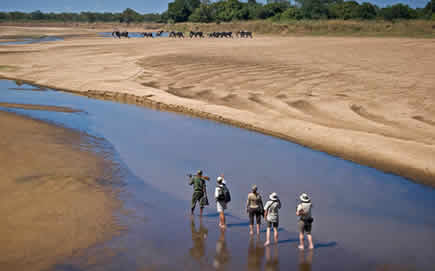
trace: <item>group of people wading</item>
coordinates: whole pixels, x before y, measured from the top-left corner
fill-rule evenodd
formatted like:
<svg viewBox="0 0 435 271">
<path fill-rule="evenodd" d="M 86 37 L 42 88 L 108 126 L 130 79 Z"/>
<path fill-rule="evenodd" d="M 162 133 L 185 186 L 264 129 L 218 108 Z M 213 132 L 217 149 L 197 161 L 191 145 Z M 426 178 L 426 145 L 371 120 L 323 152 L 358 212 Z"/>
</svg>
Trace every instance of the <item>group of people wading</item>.
<svg viewBox="0 0 435 271">
<path fill-rule="evenodd" d="M 254 235 L 254 222 L 256 222 L 256 234 L 260 235 L 260 228 L 262 217 L 266 220 L 267 224 L 266 237 L 266 241 L 263 245 L 268 246 L 271 242 L 271 231 L 273 228 L 274 234 L 274 241 L 278 244 L 279 211 L 282 207 L 281 201 L 275 192 L 269 195 L 269 199 L 264 206 L 263 201 L 256 185 L 254 185 L 251 191 L 248 195 L 246 204 L 246 208 L 249 218 L 249 231 L 250 235 Z M 299 239 L 300 243 L 298 248 L 304 250 L 304 235 L 307 235 L 309 250 L 314 248 L 311 232 L 313 220 L 311 212 L 312 206 L 310 197 L 306 193 L 302 193 L 299 197 L 300 202 L 296 206 L 296 216 L 299 218 L 298 223 Z M 208 176 L 203 176 L 203 172 L 199 170 L 196 175 L 188 175 L 190 179 L 189 185 L 193 186 L 193 192 L 191 206 L 191 215 L 193 216 L 197 204 L 199 204 L 201 218 L 202 217 L 204 207 L 209 205 L 206 188 L 206 182 L 210 180 Z M 226 229 L 225 211 L 228 207 L 231 200 L 231 195 L 223 174 L 217 177 L 217 184 L 215 190 L 214 196 L 216 203 L 217 211 L 219 214 L 219 226 L 222 230 Z"/>
</svg>

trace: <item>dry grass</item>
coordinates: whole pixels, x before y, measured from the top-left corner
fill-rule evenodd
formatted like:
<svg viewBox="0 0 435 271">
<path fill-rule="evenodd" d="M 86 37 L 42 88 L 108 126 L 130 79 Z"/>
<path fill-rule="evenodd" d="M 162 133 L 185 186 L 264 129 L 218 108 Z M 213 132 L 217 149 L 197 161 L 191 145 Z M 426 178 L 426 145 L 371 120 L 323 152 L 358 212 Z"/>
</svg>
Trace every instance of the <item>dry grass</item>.
<svg viewBox="0 0 435 271">
<path fill-rule="evenodd" d="M 0 23 L 0 26 L 43 27 L 64 27 L 89 30 L 104 29 L 110 30 L 115 29 L 119 29 L 132 31 L 164 29 L 168 31 L 178 31 L 187 32 L 192 30 L 197 31 L 211 32 L 218 31 L 234 31 L 244 30 L 251 31 L 257 34 L 266 35 L 295 36 L 309 35 L 322 36 L 349 36 L 402 37 L 435 38 L 435 21 L 431 20 L 404 20 L 391 22 L 382 20 L 364 21 L 342 20 L 303 20 L 299 21 L 295 20 L 282 22 L 273 22 L 269 20 L 258 20 L 256 21 L 241 21 L 225 23 L 183 23 L 171 24 L 149 23 L 133 23 L 129 24 L 112 22 L 108 23 L 99 22 L 95 23 L 55 22 L 6 22 Z M 19 38 L 15 36 L 10 38 Z"/>
<path fill-rule="evenodd" d="M 400 37 L 415 37 L 434 38 L 435 34 L 434 30 L 435 22 L 423 20 L 398 21 L 394 22 L 382 21 L 355 21 L 333 20 L 324 20 L 318 21 L 303 20 L 299 21 L 292 21 L 276 23 L 269 21 L 259 21 L 239 22 L 223 23 L 219 24 L 213 23 L 208 24 L 186 23 L 171 25 L 166 25 L 165 29 L 170 30 L 184 31 L 185 32 L 192 30 L 208 32 L 219 31 L 233 31 L 244 30 L 251 31 L 258 34 L 285 35 L 308 35 L 353 36 L 377 36 Z"/>
<path fill-rule="evenodd" d="M 17 70 L 17 67 L 8 65 L 0 65 L 0 71 L 13 71 Z"/>
</svg>

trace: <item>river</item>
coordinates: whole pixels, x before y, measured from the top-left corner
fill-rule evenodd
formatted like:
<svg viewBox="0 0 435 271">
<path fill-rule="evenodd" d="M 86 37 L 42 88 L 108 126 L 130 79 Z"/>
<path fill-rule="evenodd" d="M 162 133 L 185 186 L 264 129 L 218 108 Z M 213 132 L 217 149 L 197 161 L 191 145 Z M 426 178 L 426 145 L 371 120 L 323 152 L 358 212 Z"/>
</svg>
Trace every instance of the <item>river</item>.
<svg viewBox="0 0 435 271">
<path fill-rule="evenodd" d="M 107 141 L 112 151 L 111 157 L 121 166 L 125 185 L 120 194 L 125 210 L 117 215 L 120 221 L 129 230 L 105 243 L 97 245 L 55 266 L 54 270 L 287 270 L 433 270 L 435 260 L 435 189 L 415 183 L 403 178 L 353 163 L 276 138 L 210 121 L 173 113 L 158 111 L 138 106 L 100 100 L 53 90 L 29 91 L 33 87 L 28 85 L 17 86 L 14 81 L 0 80 L 0 102 L 5 103 L 51 105 L 74 108 L 83 112 L 70 113 L 10 108 L 0 108 L 78 130 Z M 263 247 L 265 236 L 264 231 L 258 240 L 249 236 L 245 205 L 247 194 L 253 184 L 257 184 L 264 200 L 272 192 L 277 192 L 284 206 L 280 211 L 280 243 L 267 248 Z M 299 252 L 297 248 L 297 219 L 295 215 L 296 199 L 301 192 L 308 192 L 313 201 L 313 235 L 316 248 L 313 252 Z M 210 204 L 201 220 L 197 216 L 191 221 L 189 211 L 192 189 L 185 174 L 192 173 L 201 168 L 212 179 L 207 188 Z M 213 198 L 216 176 L 224 172 L 233 198 L 229 206 L 228 229 L 224 234 L 218 229 L 216 209 Z"/>
</svg>

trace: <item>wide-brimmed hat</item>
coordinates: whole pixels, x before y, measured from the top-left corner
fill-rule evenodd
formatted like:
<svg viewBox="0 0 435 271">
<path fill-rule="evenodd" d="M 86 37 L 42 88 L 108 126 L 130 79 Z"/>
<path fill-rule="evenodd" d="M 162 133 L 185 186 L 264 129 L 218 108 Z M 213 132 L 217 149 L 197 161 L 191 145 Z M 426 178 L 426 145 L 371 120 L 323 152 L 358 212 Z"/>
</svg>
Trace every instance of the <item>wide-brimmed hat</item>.
<svg viewBox="0 0 435 271">
<path fill-rule="evenodd" d="M 302 193 L 300 196 L 300 200 L 303 202 L 309 202 L 311 201 L 309 196 L 305 193 Z"/>
<path fill-rule="evenodd" d="M 271 199 L 269 200 L 277 200 L 278 198 L 278 196 L 276 192 L 272 192 L 274 193 L 270 194 L 269 198 Z"/>
<path fill-rule="evenodd" d="M 253 185 L 252 187 L 252 191 L 255 192 L 259 189 L 258 188 L 257 185 Z"/>
</svg>

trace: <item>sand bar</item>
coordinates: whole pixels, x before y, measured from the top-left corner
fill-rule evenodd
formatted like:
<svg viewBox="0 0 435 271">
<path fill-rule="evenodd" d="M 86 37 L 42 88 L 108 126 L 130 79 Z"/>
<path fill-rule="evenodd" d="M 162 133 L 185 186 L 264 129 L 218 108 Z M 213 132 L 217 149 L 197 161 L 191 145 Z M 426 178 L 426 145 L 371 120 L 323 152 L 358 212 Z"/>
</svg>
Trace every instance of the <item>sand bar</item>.
<svg viewBox="0 0 435 271">
<path fill-rule="evenodd" d="M 435 92 L 435 42 L 431 39 L 385 38 L 303 37 L 257 37 L 252 40 L 229 39 L 173 40 L 168 38 L 148 39 L 118 39 L 90 37 L 88 32 L 86 36 L 73 38 L 64 41 L 38 44 L 0 46 L 0 77 L 25 80 L 36 84 L 108 99 L 125 100 L 158 108 L 196 115 L 272 135 L 285 139 L 353 161 L 398 174 L 431 186 L 435 186 L 435 112 L 434 108 Z M 21 27 L 22 32 L 31 31 Z M 98 33 L 106 30 L 93 30 Z"/>
<path fill-rule="evenodd" d="M 86 144 L 86 136 L 74 131 L 17 115 L 0 111 L 0 148 L 0 215 L 3 219 L 0 225 L 1 255 L 0 270 L 45 270 L 69 257 L 76 255 L 83 249 L 108 239 L 120 231 L 112 212 L 119 206 L 114 190 L 109 186 L 102 185 L 101 179 L 104 179 L 110 164 L 91 152 L 83 149 Z M 107 169 L 103 175 L 103 168 Z"/>
</svg>

